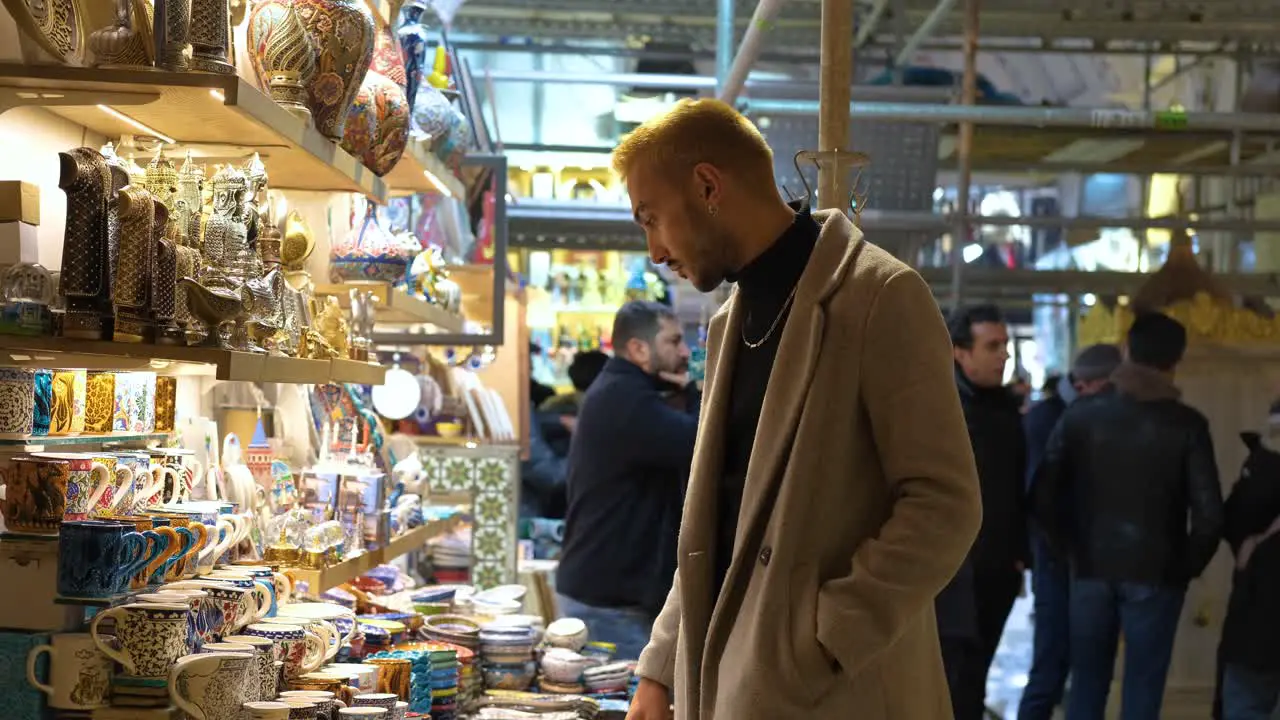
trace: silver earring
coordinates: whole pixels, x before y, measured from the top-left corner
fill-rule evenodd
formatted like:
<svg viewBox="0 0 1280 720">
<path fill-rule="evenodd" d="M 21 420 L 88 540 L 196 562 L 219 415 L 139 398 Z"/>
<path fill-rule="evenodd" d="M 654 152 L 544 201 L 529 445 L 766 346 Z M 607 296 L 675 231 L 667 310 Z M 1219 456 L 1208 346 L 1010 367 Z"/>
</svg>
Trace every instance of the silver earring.
<svg viewBox="0 0 1280 720">
<path fill-rule="evenodd" d="M 709 215 L 714 216 L 718 213 L 718 209 L 716 206 L 708 204 L 707 209 Z"/>
</svg>

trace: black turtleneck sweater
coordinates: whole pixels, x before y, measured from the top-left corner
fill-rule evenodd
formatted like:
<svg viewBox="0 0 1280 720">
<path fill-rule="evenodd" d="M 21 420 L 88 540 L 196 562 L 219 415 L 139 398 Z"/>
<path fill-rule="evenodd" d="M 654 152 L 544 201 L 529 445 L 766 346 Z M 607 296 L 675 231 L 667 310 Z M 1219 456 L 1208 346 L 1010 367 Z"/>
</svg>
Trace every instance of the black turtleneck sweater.
<svg viewBox="0 0 1280 720">
<path fill-rule="evenodd" d="M 789 300 L 812 254 L 820 229 L 806 206 L 799 209 L 792 225 L 766 250 L 729 280 L 738 285 L 738 299 L 743 319 L 740 336 L 725 339 L 739 344 L 732 372 L 726 429 L 724 461 L 718 496 L 717 545 L 715 552 L 716 588 L 722 587 L 731 561 L 749 462 L 768 382 L 791 306 Z M 760 342 L 768 333 L 768 338 L 756 348 L 746 345 Z"/>
</svg>

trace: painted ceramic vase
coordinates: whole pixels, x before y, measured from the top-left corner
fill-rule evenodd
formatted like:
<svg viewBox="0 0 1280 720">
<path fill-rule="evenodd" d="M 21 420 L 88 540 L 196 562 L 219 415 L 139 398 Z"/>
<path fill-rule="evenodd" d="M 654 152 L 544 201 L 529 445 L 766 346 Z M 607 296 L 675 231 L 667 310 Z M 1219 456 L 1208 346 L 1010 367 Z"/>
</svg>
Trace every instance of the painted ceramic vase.
<svg viewBox="0 0 1280 720">
<path fill-rule="evenodd" d="M 343 147 L 357 157 L 378 176 L 384 176 L 394 168 L 405 150 L 409 133 L 409 108 L 402 87 L 376 71 L 370 71 L 348 114 L 347 124 L 344 134 Z"/>
<path fill-rule="evenodd" d="M 454 107 L 449 117 L 449 129 L 443 143 L 434 150 L 437 157 L 456 173 L 460 170 L 462 160 L 471 144 L 473 137 L 470 122 L 461 112 Z"/>
<path fill-rule="evenodd" d="M 406 95 L 412 107 L 423 82 L 422 71 L 425 59 L 425 50 L 427 46 L 428 31 L 421 21 L 425 8 L 419 4 L 407 4 L 402 10 L 402 22 L 397 30 L 397 38 L 402 60 L 406 74 Z"/>
<path fill-rule="evenodd" d="M 375 78 L 375 74 L 371 72 L 366 74 L 365 79 L 347 111 L 346 121 L 343 127 L 343 135 L 340 146 L 353 156 L 363 161 L 363 157 L 371 150 L 377 130 L 377 116 L 374 86 L 370 84 Z"/>
<path fill-rule="evenodd" d="M 332 246 L 330 262 L 330 278 L 332 282 L 369 281 L 397 283 L 405 277 L 412 255 L 408 248 L 398 245 L 394 240 L 377 222 L 374 204 L 369 204 L 364 221 L 348 237 Z"/>
<path fill-rule="evenodd" d="M 455 113 L 447 97 L 437 89 L 427 84 L 422 84 L 418 89 L 416 99 L 412 108 L 413 131 L 415 136 L 428 139 L 433 151 L 441 147 L 447 138 L 453 117 Z"/>
<path fill-rule="evenodd" d="M 408 79 L 406 69 L 399 44 L 388 28 L 382 28 L 377 34 L 370 68 L 371 72 L 376 72 L 388 79 L 407 92 Z"/>
<path fill-rule="evenodd" d="M 250 60 L 260 88 L 265 91 L 271 89 L 271 77 L 279 72 L 298 72 L 298 81 L 305 85 L 311 81 L 316 71 L 316 49 L 296 10 L 293 0 L 258 0 L 250 13 L 247 30 L 247 42 L 250 49 Z M 279 101 L 272 89 L 273 99 Z"/>
<path fill-rule="evenodd" d="M 310 106 L 318 130 L 329 138 L 341 139 L 349 108 L 360 88 L 372 61 L 375 35 L 374 21 L 363 0 L 294 0 L 294 6 L 316 49 L 316 72 L 307 85 Z"/>
</svg>

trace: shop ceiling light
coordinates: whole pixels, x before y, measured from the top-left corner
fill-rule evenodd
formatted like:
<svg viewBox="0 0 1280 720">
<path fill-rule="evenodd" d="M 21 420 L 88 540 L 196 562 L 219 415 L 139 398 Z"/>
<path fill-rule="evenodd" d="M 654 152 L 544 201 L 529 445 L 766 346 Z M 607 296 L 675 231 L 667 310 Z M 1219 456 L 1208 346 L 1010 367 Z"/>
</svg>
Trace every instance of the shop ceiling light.
<svg viewBox="0 0 1280 720">
<path fill-rule="evenodd" d="M 453 197 L 453 193 L 444 182 L 429 170 L 423 170 L 424 175 L 433 186 L 445 196 L 451 198 Z"/>
<path fill-rule="evenodd" d="M 125 123 L 130 125 L 144 134 L 155 137 L 168 144 L 177 144 L 174 139 L 108 106 L 100 104 L 97 106 L 99 110 Z"/>
</svg>

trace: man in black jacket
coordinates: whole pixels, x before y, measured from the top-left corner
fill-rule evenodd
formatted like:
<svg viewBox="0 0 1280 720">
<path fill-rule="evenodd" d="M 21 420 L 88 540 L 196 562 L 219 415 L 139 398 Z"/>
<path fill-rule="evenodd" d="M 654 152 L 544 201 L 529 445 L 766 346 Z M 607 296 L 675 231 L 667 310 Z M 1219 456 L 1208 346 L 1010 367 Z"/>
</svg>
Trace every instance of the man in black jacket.
<svg viewBox="0 0 1280 720">
<path fill-rule="evenodd" d="M 1053 433 L 1032 489 L 1037 518 L 1055 550 L 1065 550 L 1073 570 L 1070 598 L 1071 687 L 1066 720 L 1096 720 L 1104 716 L 1119 636 L 1125 637 L 1124 679 L 1120 715 L 1127 720 L 1158 720 L 1178 622 L 1189 580 L 1200 575 L 1216 551 L 1223 529 L 1223 504 L 1208 422 L 1202 414 L 1181 402 L 1172 376 L 1186 349 L 1186 330 L 1174 319 L 1154 312 L 1137 317 L 1127 336 L 1127 359 L 1113 375 L 1111 388 L 1069 406 Z"/>
<path fill-rule="evenodd" d="M 1070 572 L 1066 562 L 1054 556 L 1043 533 L 1034 528 L 1031 533 L 1032 581 L 1034 600 L 1034 636 L 1032 668 L 1018 708 L 1018 720 L 1050 720 L 1057 705 L 1061 703 L 1069 669 L 1069 602 Z M 1027 474 L 1028 490 L 1041 462 L 1051 433 L 1074 398 L 1094 395 L 1108 386 L 1111 375 L 1121 363 L 1122 355 L 1118 347 L 1108 344 L 1098 344 L 1086 348 L 1077 355 L 1068 378 L 1063 380 L 1056 393 L 1033 407 L 1026 413 L 1023 422 L 1027 445 Z"/>
<path fill-rule="evenodd" d="M 670 309 L 657 303 L 636 301 L 625 304 L 615 316 L 612 338 L 615 353 L 583 398 L 569 452 L 568 499 L 564 544 L 556 581 L 561 614 L 586 621 L 593 639 L 614 642 L 620 658 L 635 659 L 648 641 L 652 625 L 672 583 L 676 565 L 676 544 L 685 484 L 692 460 L 697 428 L 698 397 L 687 376 L 689 353 L 678 321 Z M 675 409 L 663 393 L 672 386 L 687 394 L 685 410 Z"/>
<path fill-rule="evenodd" d="M 952 582 L 940 593 L 935 604 L 944 661 L 956 720 L 981 720 L 985 711 L 986 678 L 1009 614 L 1023 583 L 1023 571 L 1029 558 L 1025 497 L 1025 440 L 1022 428 L 1021 399 L 1003 384 L 1008 355 L 1009 332 L 999 309 L 985 304 L 956 313 L 948 320 L 954 351 L 956 380 L 980 479 L 984 522 L 970 554 Z"/>
</svg>

